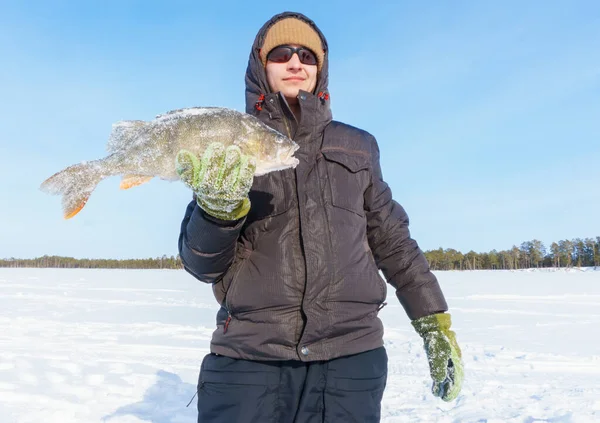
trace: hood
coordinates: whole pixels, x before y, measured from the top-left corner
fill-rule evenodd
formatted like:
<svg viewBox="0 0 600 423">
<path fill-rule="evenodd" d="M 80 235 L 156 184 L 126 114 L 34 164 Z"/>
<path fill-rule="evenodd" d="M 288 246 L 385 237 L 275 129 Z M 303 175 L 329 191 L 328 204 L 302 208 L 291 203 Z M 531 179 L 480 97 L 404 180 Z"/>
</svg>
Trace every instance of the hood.
<svg viewBox="0 0 600 423">
<path fill-rule="evenodd" d="M 246 94 L 246 113 L 254 115 L 258 117 L 263 121 L 268 124 L 270 119 L 266 116 L 262 106 L 265 101 L 278 95 L 271 92 L 267 81 L 265 69 L 261 61 L 259 53 L 269 28 L 275 23 L 280 20 L 291 17 L 299 19 L 310 25 L 317 33 L 321 39 L 324 49 L 326 53 L 321 71 L 318 76 L 316 87 L 314 93 L 308 93 L 302 92 L 305 96 L 310 97 L 309 102 L 314 105 L 310 109 L 311 113 L 315 113 L 319 115 L 318 121 L 331 121 L 331 115 L 329 104 L 328 79 L 328 47 L 326 39 L 320 30 L 312 20 L 300 13 L 292 12 L 284 12 L 274 16 L 262 26 L 255 38 L 250 55 L 245 78 Z M 314 125 L 316 119 L 310 119 Z"/>
</svg>

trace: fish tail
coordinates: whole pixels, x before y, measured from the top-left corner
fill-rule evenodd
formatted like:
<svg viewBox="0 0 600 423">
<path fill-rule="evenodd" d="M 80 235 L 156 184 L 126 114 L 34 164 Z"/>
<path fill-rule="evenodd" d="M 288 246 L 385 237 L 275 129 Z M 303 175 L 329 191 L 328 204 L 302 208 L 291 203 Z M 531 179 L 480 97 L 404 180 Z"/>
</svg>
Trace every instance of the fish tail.
<svg viewBox="0 0 600 423">
<path fill-rule="evenodd" d="M 103 173 L 98 165 L 99 160 L 90 162 L 86 162 L 70 166 L 46 179 L 39 188 L 44 192 L 55 195 L 61 195 L 62 199 L 63 215 L 65 219 L 69 219 L 79 213 L 85 205 L 93 191 L 101 180 L 110 175 Z"/>
</svg>

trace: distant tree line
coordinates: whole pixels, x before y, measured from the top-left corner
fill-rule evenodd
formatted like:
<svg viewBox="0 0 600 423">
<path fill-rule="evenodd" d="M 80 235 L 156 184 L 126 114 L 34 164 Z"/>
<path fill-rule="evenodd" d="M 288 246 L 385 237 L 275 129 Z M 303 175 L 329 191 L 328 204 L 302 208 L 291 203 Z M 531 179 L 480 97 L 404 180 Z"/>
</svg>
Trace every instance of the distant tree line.
<svg viewBox="0 0 600 423">
<path fill-rule="evenodd" d="M 167 257 L 166 255 L 157 258 L 135 259 L 76 259 L 72 257 L 54 256 L 46 256 L 30 259 L 18 259 L 14 258 L 4 259 L 0 259 L 0 267 L 33 268 L 74 268 L 97 269 L 101 268 L 108 269 L 178 269 L 183 268 L 180 257 L 176 256 Z"/>
<path fill-rule="evenodd" d="M 465 254 L 454 249 L 439 249 L 426 251 L 425 255 L 432 270 L 453 270 L 516 269 L 550 267 L 587 267 L 600 266 L 600 235 L 594 239 L 590 238 L 582 239 L 564 240 L 552 243 L 548 250 L 540 240 L 523 242 L 520 247 L 514 246 L 509 250 L 478 253 L 471 251 Z M 37 268 L 82 268 L 91 269 L 95 268 L 144 269 L 182 269 L 183 265 L 179 256 L 163 256 L 158 258 L 136 259 L 76 259 L 71 257 L 53 256 L 46 255 L 32 259 L 0 259 L 0 267 Z"/>
<path fill-rule="evenodd" d="M 425 254 L 432 270 L 468 270 L 491 269 L 514 269 L 552 267 L 587 267 L 600 266 L 600 236 L 594 238 L 566 240 L 551 243 L 549 250 L 540 240 L 524 241 L 520 247 L 514 246 L 509 250 L 499 251 L 495 250 L 485 253 L 478 253 L 471 251 L 465 254 L 453 249 L 441 249 L 426 251 Z"/>
</svg>

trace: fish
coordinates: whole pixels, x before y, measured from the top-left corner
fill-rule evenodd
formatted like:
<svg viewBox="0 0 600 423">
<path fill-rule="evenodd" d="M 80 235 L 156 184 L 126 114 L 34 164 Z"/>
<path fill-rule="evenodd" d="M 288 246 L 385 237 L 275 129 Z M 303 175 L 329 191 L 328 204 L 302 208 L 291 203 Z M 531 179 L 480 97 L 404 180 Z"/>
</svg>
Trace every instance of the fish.
<svg viewBox="0 0 600 423">
<path fill-rule="evenodd" d="M 100 159 L 78 163 L 59 171 L 42 182 L 39 189 L 49 194 L 62 196 L 63 217 L 69 220 L 82 210 L 97 185 L 108 176 L 122 175 L 120 189 L 128 189 L 143 184 L 156 177 L 169 181 L 180 180 L 176 170 L 176 156 L 181 149 L 200 156 L 212 142 L 221 142 L 225 147 L 237 145 L 242 153 L 254 158 L 256 165 L 254 176 L 260 176 L 275 171 L 296 167 L 299 161 L 293 156 L 300 146 L 294 141 L 268 126 L 252 115 L 223 107 L 190 107 L 171 111 L 158 115 L 151 121 L 127 120 L 114 123 L 107 144 L 107 156 Z"/>
</svg>

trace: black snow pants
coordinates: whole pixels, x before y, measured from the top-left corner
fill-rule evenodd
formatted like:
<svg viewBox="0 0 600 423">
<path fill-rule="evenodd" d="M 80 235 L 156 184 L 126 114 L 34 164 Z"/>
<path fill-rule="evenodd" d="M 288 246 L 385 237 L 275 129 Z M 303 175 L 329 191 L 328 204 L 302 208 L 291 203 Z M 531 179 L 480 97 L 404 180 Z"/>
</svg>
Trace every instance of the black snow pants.
<svg viewBox="0 0 600 423">
<path fill-rule="evenodd" d="M 381 348 L 328 361 L 312 362 L 290 361 L 251 361 L 210 354 L 204 358 L 201 368 L 198 387 L 198 423 L 378 423 L 380 419 L 381 401 L 387 378 L 387 356 L 385 348 Z"/>
</svg>

